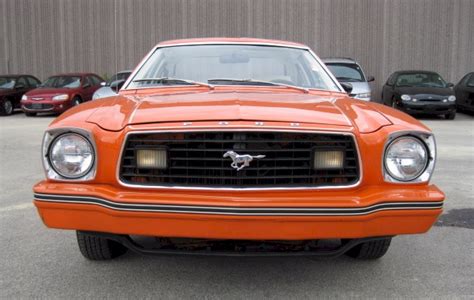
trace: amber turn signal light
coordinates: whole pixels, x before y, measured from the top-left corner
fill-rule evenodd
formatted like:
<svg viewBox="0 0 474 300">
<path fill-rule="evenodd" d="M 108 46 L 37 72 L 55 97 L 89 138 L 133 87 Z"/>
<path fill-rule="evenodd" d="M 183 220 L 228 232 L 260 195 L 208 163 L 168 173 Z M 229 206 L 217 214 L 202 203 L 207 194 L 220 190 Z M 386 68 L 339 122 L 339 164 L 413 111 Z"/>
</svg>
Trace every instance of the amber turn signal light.
<svg viewBox="0 0 474 300">
<path fill-rule="evenodd" d="M 315 170 L 343 169 L 344 164 L 344 151 L 324 150 L 316 150 L 314 153 L 314 160 L 313 164 Z"/>
<path fill-rule="evenodd" d="M 136 152 L 137 166 L 138 168 L 159 169 L 167 169 L 167 153 L 166 149 L 137 149 Z"/>
</svg>

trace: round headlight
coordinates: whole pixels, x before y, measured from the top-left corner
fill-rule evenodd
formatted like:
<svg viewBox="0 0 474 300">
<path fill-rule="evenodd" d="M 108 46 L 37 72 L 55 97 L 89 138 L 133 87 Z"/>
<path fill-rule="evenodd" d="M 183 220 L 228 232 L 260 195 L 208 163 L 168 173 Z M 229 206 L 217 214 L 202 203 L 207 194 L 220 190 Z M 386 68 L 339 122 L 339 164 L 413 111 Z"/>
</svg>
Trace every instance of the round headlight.
<svg viewBox="0 0 474 300">
<path fill-rule="evenodd" d="M 411 100 L 411 96 L 409 95 L 403 94 L 405 95 L 401 95 L 401 100 L 406 101 L 410 101 Z"/>
<path fill-rule="evenodd" d="M 389 144 L 385 153 L 385 168 L 389 175 L 393 178 L 400 181 L 410 181 L 415 179 L 421 175 L 425 170 L 429 160 L 428 150 L 423 142 L 417 138 L 409 136 L 404 136 L 396 139 Z"/>
<path fill-rule="evenodd" d="M 452 101 L 456 101 L 456 97 L 453 95 L 452 95 L 448 97 L 448 100 L 454 102 Z"/>
<path fill-rule="evenodd" d="M 54 140 L 50 146 L 48 156 L 49 154 L 49 161 L 54 171 L 63 177 L 70 179 L 74 179 L 82 177 L 90 171 L 94 163 L 94 151 L 92 145 L 86 138 L 79 134 L 73 133 L 67 133 L 62 135 L 61 135 Z"/>
</svg>

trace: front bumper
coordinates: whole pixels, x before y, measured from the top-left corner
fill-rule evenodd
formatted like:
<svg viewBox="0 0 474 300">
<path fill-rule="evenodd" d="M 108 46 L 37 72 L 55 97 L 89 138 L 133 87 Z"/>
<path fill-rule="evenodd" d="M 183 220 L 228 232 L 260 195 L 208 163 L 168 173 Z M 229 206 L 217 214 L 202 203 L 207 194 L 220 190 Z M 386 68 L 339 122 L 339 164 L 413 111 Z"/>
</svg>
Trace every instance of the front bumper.
<svg viewBox="0 0 474 300">
<path fill-rule="evenodd" d="M 415 102 L 411 102 L 413 101 L 407 102 L 402 101 L 398 104 L 400 108 L 407 113 L 412 114 L 416 113 L 427 114 L 435 114 L 433 115 L 439 114 L 439 115 L 443 114 L 447 114 L 456 111 L 456 102 L 448 102 L 444 103 L 440 101 L 441 102 L 421 102 L 423 101 Z"/>
<path fill-rule="evenodd" d="M 72 106 L 70 102 L 71 101 L 65 100 L 67 101 L 54 101 L 50 100 L 52 101 L 22 101 L 21 104 L 21 109 L 25 112 L 35 113 L 48 112 L 61 113 L 65 111 L 71 107 Z"/>
<path fill-rule="evenodd" d="M 388 236 L 426 232 L 437 219 L 442 210 L 444 195 L 436 186 L 419 186 L 411 188 L 398 188 L 388 189 L 374 186 L 355 190 L 287 193 L 279 196 L 269 196 L 268 192 L 253 194 L 235 192 L 231 194 L 227 193 L 209 192 L 205 195 L 182 191 L 165 192 L 124 190 L 107 185 L 65 184 L 42 182 L 34 186 L 35 198 L 34 202 L 44 223 L 49 227 L 54 228 L 101 232 L 128 235 L 141 235 L 166 237 L 206 238 L 213 239 L 284 240 L 322 239 L 331 238 L 359 238 L 379 236 Z"/>
</svg>

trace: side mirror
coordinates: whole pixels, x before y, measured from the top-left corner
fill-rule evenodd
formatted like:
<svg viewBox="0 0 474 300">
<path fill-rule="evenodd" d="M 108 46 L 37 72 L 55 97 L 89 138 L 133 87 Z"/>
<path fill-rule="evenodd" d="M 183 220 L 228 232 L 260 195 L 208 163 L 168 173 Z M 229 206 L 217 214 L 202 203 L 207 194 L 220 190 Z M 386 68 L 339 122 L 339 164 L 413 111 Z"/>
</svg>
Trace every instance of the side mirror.
<svg viewBox="0 0 474 300">
<path fill-rule="evenodd" d="M 104 81 L 105 82 L 101 82 L 100 85 L 101 86 L 103 87 L 106 86 L 107 83 Z"/>
<path fill-rule="evenodd" d="M 110 88 L 116 93 L 118 93 L 120 89 L 121 89 L 125 82 L 126 81 L 122 79 L 120 80 L 113 81 L 110 85 Z"/>
<path fill-rule="evenodd" d="M 367 82 L 371 82 L 375 81 L 375 80 L 374 76 L 368 76 L 367 78 Z"/>
<path fill-rule="evenodd" d="M 454 87 L 454 84 L 452 83 L 447 83 L 447 87 L 449 88 Z"/>
<path fill-rule="evenodd" d="M 353 86 L 349 83 L 344 82 L 340 82 L 341 87 L 342 86 L 346 93 L 350 94 L 352 92 L 353 88 Z"/>
<path fill-rule="evenodd" d="M 15 89 L 19 90 L 20 89 L 24 89 L 25 87 L 25 85 L 21 83 L 20 83 L 16 85 L 15 88 Z"/>
</svg>

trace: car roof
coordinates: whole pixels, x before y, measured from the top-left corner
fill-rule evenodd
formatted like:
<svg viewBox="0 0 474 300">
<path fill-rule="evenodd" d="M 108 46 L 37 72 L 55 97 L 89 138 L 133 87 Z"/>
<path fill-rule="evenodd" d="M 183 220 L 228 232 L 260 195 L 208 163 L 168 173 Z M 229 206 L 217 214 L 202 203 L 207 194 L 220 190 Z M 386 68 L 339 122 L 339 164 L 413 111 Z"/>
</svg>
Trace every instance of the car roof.
<svg viewBox="0 0 474 300">
<path fill-rule="evenodd" d="M 98 76 L 97 74 L 91 73 L 59 73 L 61 74 L 57 74 L 49 76 L 50 77 L 67 76 L 77 76 L 81 77 L 84 76 L 93 75 Z"/>
<path fill-rule="evenodd" d="M 215 37 L 213 38 L 200 38 L 184 39 L 170 40 L 161 42 L 156 46 L 158 47 L 175 45 L 198 44 L 214 44 L 212 43 L 221 44 L 227 44 L 225 43 L 234 44 L 240 44 L 238 43 L 247 44 L 256 44 L 273 45 L 290 47 L 307 48 L 309 47 L 301 43 L 279 40 L 266 39 L 252 38 L 242 37 L 238 38 L 220 37 Z"/>
<path fill-rule="evenodd" d="M 358 64 L 354 59 L 345 57 L 332 57 L 330 58 L 322 58 L 321 60 L 325 63 L 341 63 L 354 64 Z"/>
<path fill-rule="evenodd" d="M 440 75 L 436 72 L 427 70 L 400 70 L 393 73 L 403 74 L 407 74 L 422 73 L 430 73 Z"/>
<path fill-rule="evenodd" d="M 4 75 L 0 75 L 0 77 L 11 77 L 16 78 L 22 76 L 28 76 L 37 78 L 33 75 L 27 74 L 6 74 Z"/>
</svg>

